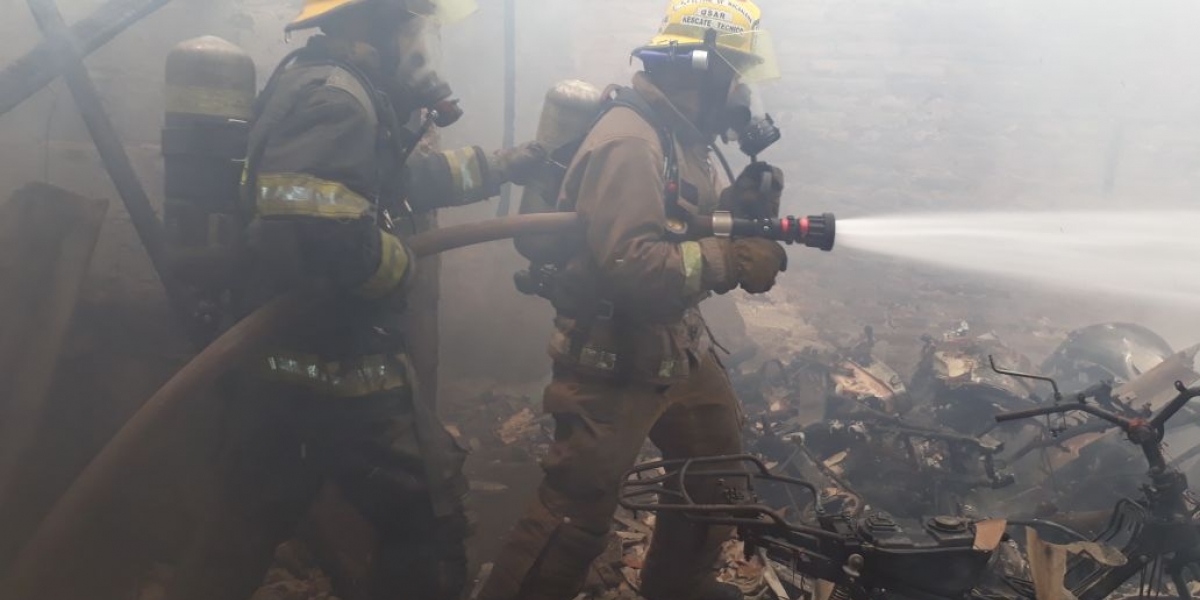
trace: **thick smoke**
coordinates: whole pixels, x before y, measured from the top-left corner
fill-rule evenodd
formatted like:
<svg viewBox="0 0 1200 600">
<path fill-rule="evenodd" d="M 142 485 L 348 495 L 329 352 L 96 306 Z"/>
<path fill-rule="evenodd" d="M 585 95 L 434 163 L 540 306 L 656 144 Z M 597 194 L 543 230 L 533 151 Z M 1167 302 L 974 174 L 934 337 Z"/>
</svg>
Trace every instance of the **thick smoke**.
<svg viewBox="0 0 1200 600">
<path fill-rule="evenodd" d="M 829 209 L 847 217 L 917 211 L 1182 207 L 1196 200 L 1200 177 L 1200 82 L 1183 75 L 1200 55 L 1200 43 L 1187 28 L 1200 14 L 1196 4 L 1180 0 L 1147 5 L 1129 0 L 1109 2 L 1002 2 L 763 0 L 764 23 L 776 42 L 784 78 L 761 86 L 766 105 L 784 128 L 784 139 L 763 157 L 782 166 L 788 175 L 787 210 L 798 213 Z M 300 2 L 175 0 L 94 54 L 88 61 L 113 117 L 152 193 L 158 190 L 157 156 L 162 58 L 174 42 L 213 32 L 244 46 L 256 59 L 263 80 L 278 58 L 304 40 L 285 43 L 280 29 Z M 630 50 L 653 33 L 665 1 L 517 0 L 517 140 L 532 138 L 544 91 L 557 80 L 574 77 L 601 85 L 628 80 Z M 507 278 L 522 263 L 506 244 L 446 258 L 444 324 L 452 357 L 466 354 L 465 371 L 496 360 L 525 379 L 537 377 L 545 365 L 524 367 L 525 361 L 539 361 L 548 315 L 540 300 L 517 297 Z M 0 120 L 4 192 L 34 178 L 114 198 L 64 86 L 58 82 Z M 490 149 L 500 145 L 503 122 L 503 1 L 489 0 L 470 19 L 444 29 L 444 74 L 462 100 L 468 116 L 442 136 L 445 145 L 478 144 Z M 2 0 L 0 58 L 11 60 L 37 43 L 39 35 L 22 0 Z M 101 6 L 100 0 L 65 0 L 60 5 L 69 22 Z M 1139 317 L 1144 311 L 1130 304 L 1093 310 L 1092 319 Z M 447 223 L 495 214 L 496 201 L 447 214 Z M 521 351 L 497 355 L 481 338 L 521 346 Z M 838 269 L 843 260 L 822 256 L 818 268 Z"/>
<path fill-rule="evenodd" d="M 832 211 L 846 217 L 973 211 L 1163 211 L 1164 216 L 1196 206 L 1200 190 L 1200 81 L 1193 73 L 1200 55 L 1200 5 L 1191 0 L 760 0 L 779 55 L 783 79 L 762 85 L 764 104 L 784 130 L 783 140 L 761 157 L 782 167 L 788 176 L 784 211 L 799 214 Z M 33 179 L 112 201 L 62 362 L 48 426 L 72 447 L 47 444 L 26 509 L 8 517 L 30 524 L 121 422 L 189 355 L 163 303 L 162 293 L 64 85 L 59 80 L 0 118 L 0 198 Z M 799 348 L 826 329 L 853 334 L 869 323 L 892 348 L 886 361 L 914 355 L 919 343 L 913 322 L 943 324 L 968 320 L 1041 342 L 1041 359 L 1068 328 L 1109 320 L 1140 321 L 1180 347 L 1200 340 L 1200 322 L 1194 311 L 1127 296 L 1028 286 L 1010 278 L 919 265 L 905 257 L 882 257 L 841 250 L 828 255 L 797 249 L 779 287 L 764 300 L 736 299 L 778 323 L 775 334 Z M 301 0 L 174 0 L 88 57 L 87 64 L 148 192 L 161 202 L 162 68 L 168 50 L 182 40 L 210 33 L 243 46 L 256 60 L 261 84 L 283 54 L 303 43 L 302 34 L 285 44 L 282 30 Z M 481 379 L 536 384 L 549 373 L 544 351 L 552 314 L 545 300 L 518 295 L 510 276 L 524 264 L 509 243 L 501 243 L 446 255 L 442 280 L 443 380 Z M 543 94 L 557 80 L 578 77 L 600 86 L 629 81 L 629 51 L 652 35 L 668 0 L 513 0 L 517 8 L 517 141 L 533 137 Z M 477 144 L 493 150 L 503 139 L 503 0 L 480 0 L 480 13 L 443 30 L 443 72 L 468 114 L 440 137 L 444 147 Z M 187 511 L 204 493 L 134 485 L 130 488 L 159 496 L 155 510 L 140 510 L 130 534 L 167 547 L 166 539 L 186 536 L 168 527 L 186 519 L 146 518 Z M 0 0 L 0 64 L 7 64 L 36 45 L 41 37 L 23 0 Z M 209 452 L 218 414 L 182 418 L 163 447 L 183 454 Z M 1119 282 L 1142 262 L 1161 266 L 1154 251 L 1130 257 L 1093 276 Z M 496 215 L 496 201 L 444 213 L 444 225 Z M 101 0 L 58 0 L 69 23 L 105 4 Z M 164 455 L 162 462 L 198 468 L 208 457 Z M 173 472 L 159 478 L 184 488 L 206 480 Z M 986 260 L 1005 262 L 1005 240 L 977 240 L 995 248 Z M 1196 269 L 1174 255 L 1180 279 L 1195 280 Z"/>
</svg>

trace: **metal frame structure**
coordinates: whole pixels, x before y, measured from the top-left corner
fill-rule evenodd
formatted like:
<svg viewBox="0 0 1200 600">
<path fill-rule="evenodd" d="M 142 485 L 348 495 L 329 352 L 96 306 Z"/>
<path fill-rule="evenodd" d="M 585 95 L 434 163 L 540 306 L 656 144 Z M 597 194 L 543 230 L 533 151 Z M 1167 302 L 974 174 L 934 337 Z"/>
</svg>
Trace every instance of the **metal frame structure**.
<svg viewBox="0 0 1200 600">
<path fill-rule="evenodd" d="M 186 316 L 186 304 L 180 288 L 174 284 L 166 263 L 163 227 L 135 170 L 123 143 L 105 108 L 99 92 L 84 63 L 85 58 L 133 24 L 167 4 L 171 0 L 111 0 L 73 26 L 67 25 L 55 0 L 27 0 L 28 7 L 44 38 L 33 49 L 0 70 L 0 118 L 61 76 L 67 85 L 105 168 L 130 217 L 137 234 L 164 286 L 169 303 L 178 317 Z M 22 553 L 28 560 L 18 560 L 7 566 L 0 598 L 21 599 L 35 597 L 34 589 L 52 572 L 53 554 Z M 34 436 L 28 435 L 9 450 L 15 460 L 27 452 Z M 15 470 L 0 473 L 0 490 L 11 490 Z M 40 403 L 42 399 L 25 399 L 27 403 Z"/>
<path fill-rule="evenodd" d="M 55 0 L 27 0 L 28 7 L 45 38 L 35 48 L 0 71 L 0 116 L 13 109 L 59 76 L 63 77 L 76 104 L 108 174 L 130 216 L 138 236 L 167 292 L 168 300 L 178 316 L 186 316 L 186 301 L 165 263 L 163 230 L 122 142 L 106 110 L 95 84 L 83 62 L 87 55 L 101 47 L 125 29 L 169 2 L 171 0 L 112 0 L 73 27 L 66 25 Z"/>
</svg>

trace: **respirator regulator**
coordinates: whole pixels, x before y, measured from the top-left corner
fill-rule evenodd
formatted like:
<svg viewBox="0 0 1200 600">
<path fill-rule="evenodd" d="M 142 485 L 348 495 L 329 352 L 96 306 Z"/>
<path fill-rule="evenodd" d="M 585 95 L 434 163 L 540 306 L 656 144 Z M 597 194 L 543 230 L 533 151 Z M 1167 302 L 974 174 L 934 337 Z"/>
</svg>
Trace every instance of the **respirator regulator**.
<svg viewBox="0 0 1200 600">
<path fill-rule="evenodd" d="M 754 105 L 757 97 L 750 86 L 744 83 L 737 83 L 730 92 L 725 110 L 726 126 L 721 135 L 722 141 L 726 143 L 737 142 L 739 149 L 754 162 L 758 161 L 757 156 L 780 140 L 782 136 L 781 132 L 770 115 L 764 112 L 755 110 Z"/>
</svg>

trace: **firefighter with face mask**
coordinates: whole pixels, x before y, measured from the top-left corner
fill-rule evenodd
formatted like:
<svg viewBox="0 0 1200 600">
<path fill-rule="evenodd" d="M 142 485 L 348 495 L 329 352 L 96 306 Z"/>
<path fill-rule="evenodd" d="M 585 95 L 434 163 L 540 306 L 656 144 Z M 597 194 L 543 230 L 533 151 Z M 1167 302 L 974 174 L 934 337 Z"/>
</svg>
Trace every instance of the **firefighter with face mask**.
<svg viewBox="0 0 1200 600">
<path fill-rule="evenodd" d="M 199 537 L 183 561 L 171 597 L 202 600 L 248 598 L 260 583 L 278 544 L 292 535 L 325 482 L 333 482 L 374 528 L 378 544 L 370 577 L 338 595 L 363 598 L 453 599 L 460 596 L 466 578 L 463 452 L 437 419 L 435 409 L 419 401 L 400 323 L 405 293 L 413 277 L 413 259 L 399 235 L 410 232 L 421 213 L 489 198 L 507 181 L 518 182 L 546 160 L 535 144 L 490 155 L 475 147 L 443 152 L 412 153 L 420 137 L 402 125 L 422 113 L 443 127 L 459 116 L 449 88 L 431 67 L 428 24 L 468 15 L 471 3 L 460 0 L 309 0 L 287 30 L 322 29 L 277 68 L 258 100 L 249 140 L 242 193 L 247 217 L 242 284 L 235 304 L 243 315 L 284 291 L 319 286 L 339 292 L 319 318 L 294 326 L 236 376 L 227 455 L 223 458 L 221 507 L 199 529 Z"/>
<path fill-rule="evenodd" d="M 750 293 L 768 292 L 787 262 L 783 248 L 774 241 L 693 236 L 684 225 L 690 213 L 709 214 L 720 208 L 743 214 L 777 211 L 783 181 L 778 170 L 756 163 L 722 194 L 711 152 L 716 137 L 745 124 L 749 110 L 730 101 L 742 98 L 740 83 L 773 75 L 766 34 L 758 29 L 759 7 L 747 0 L 672 1 L 658 36 L 634 53 L 644 67 L 629 87 L 616 92 L 617 104 L 597 120 L 569 165 L 559 195 L 559 210 L 576 210 L 586 224 L 585 233 L 558 268 L 549 297 L 558 312 L 550 348 L 554 376 L 544 393 L 544 409 L 556 419 L 555 441 L 543 463 L 545 474 L 534 502 L 512 530 L 481 593 L 481 600 L 569 600 L 580 590 L 592 560 L 605 548 L 622 475 L 633 465 L 648 436 L 668 459 L 740 453 L 742 414 L 697 304 L 707 296 L 740 287 Z M 730 529 L 700 527 L 674 515 L 661 514 L 642 574 L 641 595 L 650 600 L 699 600 L 740 598 L 737 589 L 715 581 L 713 564 Z M 701 482 L 690 492 L 698 504 L 718 492 L 716 481 Z"/>
</svg>

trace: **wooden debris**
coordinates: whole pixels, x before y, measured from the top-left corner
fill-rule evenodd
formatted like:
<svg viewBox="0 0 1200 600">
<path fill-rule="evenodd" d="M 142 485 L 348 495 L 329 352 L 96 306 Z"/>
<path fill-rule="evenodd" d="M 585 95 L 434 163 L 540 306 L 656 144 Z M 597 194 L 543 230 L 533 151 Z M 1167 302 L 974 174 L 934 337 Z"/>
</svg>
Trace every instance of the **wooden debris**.
<svg viewBox="0 0 1200 600">
<path fill-rule="evenodd" d="M 49 185 L 31 184 L 17 191 L 9 202 L 0 207 L 0 331 L 5 332 L 0 338 L 0 506 L 6 505 L 15 491 L 12 487 L 17 467 L 38 433 L 44 398 L 50 386 L 64 338 L 67 333 L 108 205 L 108 201 L 88 199 Z"/>
<path fill-rule="evenodd" d="M 497 430 L 497 434 L 504 445 L 511 445 L 522 439 L 526 439 L 536 434 L 540 429 L 538 418 L 530 408 L 524 408 L 503 423 Z"/>
</svg>

